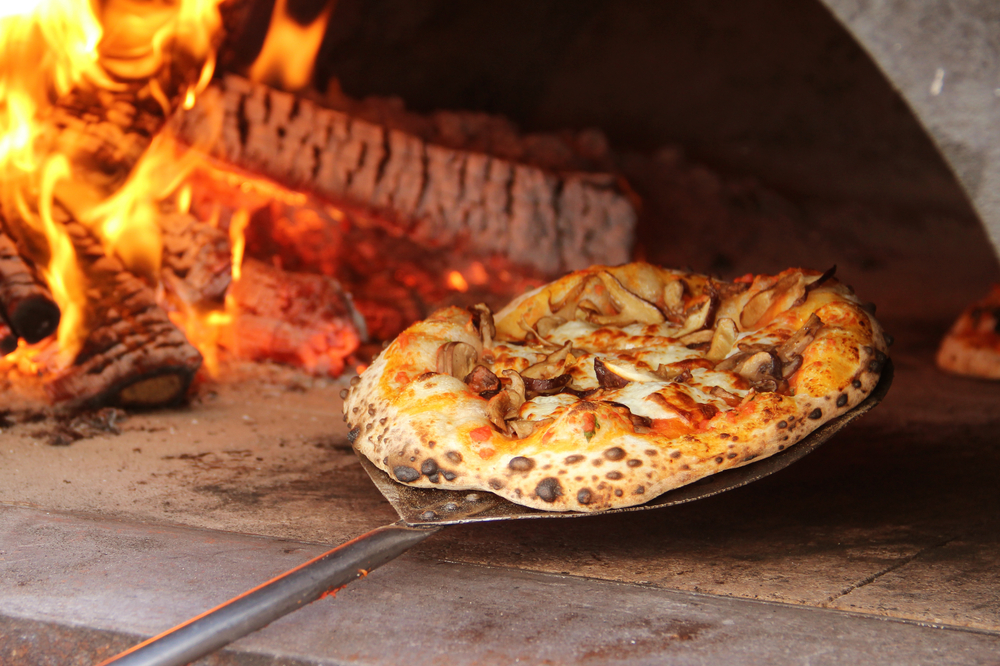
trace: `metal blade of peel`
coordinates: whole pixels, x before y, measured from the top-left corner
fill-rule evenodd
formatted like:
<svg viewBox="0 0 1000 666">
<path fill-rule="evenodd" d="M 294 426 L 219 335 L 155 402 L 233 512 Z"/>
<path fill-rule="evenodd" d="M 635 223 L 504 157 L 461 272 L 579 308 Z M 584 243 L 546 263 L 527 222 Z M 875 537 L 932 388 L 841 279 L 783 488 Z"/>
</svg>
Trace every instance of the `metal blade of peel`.
<svg viewBox="0 0 1000 666">
<path fill-rule="evenodd" d="M 460 491 L 412 487 L 397 482 L 359 453 L 361 464 L 379 490 L 394 508 L 404 523 L 413 526 L 448 525 L 501 520 L 557 518 L 567 518 L 640 511 L 680 504 L 708 497 L 759 480 L 796 462 L 823 444 L 841 429 L 876 406 L 888 392 L 893 376 L 892 362 L 887 360 L 878 383 L 870 395 L 855 408 L 821 426 L 796 444 L 779 453 L 743 466 L 712 475 L 692 484 L 668 492 L 642 505 L 596 512 L 551 512 L 518 505 L 487 491 Z"/>
</svg>

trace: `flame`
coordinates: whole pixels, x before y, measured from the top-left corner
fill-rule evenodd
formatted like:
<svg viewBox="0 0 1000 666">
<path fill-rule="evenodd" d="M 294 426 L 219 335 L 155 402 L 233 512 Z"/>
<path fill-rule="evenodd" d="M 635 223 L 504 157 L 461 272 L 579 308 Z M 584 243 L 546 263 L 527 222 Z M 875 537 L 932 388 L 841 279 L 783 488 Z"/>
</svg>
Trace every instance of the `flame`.
<svg viewBox="0 0 1000 666">
<path fill-rule="evenodd" d="M 319 16 L 307 26 L 302 26 L 287 14 L 287 0 L 277 0 L 262 49 L 249 71 L 249 79 L 289 91 L 301 90 L 309 85 L 312 78 L 316 55 L 323 39 L 333 6 L 330 2 Z"/>
<path fill-rule="evenodd" d="M 167 132 L 157 136 L 121 187 L 112 192 L 74 161 L 73 151 L 87 152 L 87 146 L 58 146 L 53 136 L 57 130 L 45 119 L 61 98 L 76 90 L 124 92 L 144 84 L 169 114 L 175 106 L 193 105 L 195 96 L 208 85 L 215 67 L 214 45 L 222 25 L 218 7 L 222 0 L 101 0 L 0 0 L 0 222 L 14 235 L 28 235 L 37 247 L 33 259 L 62 313 L 57 336 L 59 366 L 73 361 L 87 334 L 87 282 L 66 228 L 58 221 L 57 206 L 69 212 L 100 239 L 107 253 L 117 255 L 130 270 L 157 282 L 162 251 L 158 218 L 160 204 L 176 190 L 198 160 L 193 153 L 184 154 Z M 174 62 L 197 74 L 164 84 L 174 78 Z"/>
<path fill-rule="evenodd" d="M 242 208 L 233 214 L 230 222 L 229 229 L 232 257 L 231 264 L 232 276 L 233 282 L 240 281 L 242 264 L 245 247 L 245 230 L 249 223 L 249 214 L 247 210 Z"/>
<path fill-rule="evenodd" d="M 39 128 L 35 119 L 39 112 L 50 105 L 53 98 L 68 93 L 73 87 L 86 80 L 108 88 L 117 86 L 100 67 L 97 46 L 104 32 L 89 3 L 76 0 L 8 0 L 0 5 L 0 167 L 8 184 L 12 178 L 38 172 L 43 157 L 35 153 L 35 141 Z"/>
<path fill-rule="evenodd" d="M 183 303 L 179 304 L 181 309 L 168 312 L 168 316 L 174 324 L 184 331 L 187 339 L 202 355 L 205 369 L 209 376 L 214 378 L 220 375 L 219 343 L 225 329 L 232 324 L 236 304 L 227 296 L 225 309 L 203 309 Z"/>
<path fill-rule="evenodd" d="M 220 372 L 220 363 L 219 356 L 220 342 L 226 334 L 226 330 L 233 324 L 238 307 L 231 295 L 227 294 L 223 308 L 205 308 L 181 302 L 177 304 L 177 309 L 167 313 L 172 322 L 184 331 L 187 339 L 202 355 L 207 373 L 212 377 L 218 377 Z M 249 211 L 242 207 L 232 215 L 229 225 L 232 273 L 233 283 L 239 281 L 241 274 L 242 260 L 245 248 L 245 230 L 250 221 Z M 190 198 L 190 187 L 186 189 Z"/>
</svg>

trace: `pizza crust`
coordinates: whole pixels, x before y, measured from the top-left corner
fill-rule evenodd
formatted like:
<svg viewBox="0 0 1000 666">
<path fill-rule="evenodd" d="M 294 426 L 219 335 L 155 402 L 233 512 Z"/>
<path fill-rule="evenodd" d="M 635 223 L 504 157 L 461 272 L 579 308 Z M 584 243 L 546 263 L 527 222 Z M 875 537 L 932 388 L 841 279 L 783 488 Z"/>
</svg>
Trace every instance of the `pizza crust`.
<svg viewBox="0 0 1000 666">
<path fill-rule="evenodd" d="M 989 295 L 985 298 L 973 304 L 963 312 L 943 339 L 936 357 L 937 364 L 942 369 L 951 373 L 990 379 L 1000 379 L 1000 285 L 994 285 Z"/>
<path fill-rule="evenodd" d="M 886 358 L 882 329 L 846 287 L 815 272 L 798 270 L 729 283 L 640 263 L 617 267 L 591 267 L 521 296 L 494 316 L 495 336 L 479 314 L 453 307 L 444 309 L 404 331 L 355 382 L 343 406 L 358 450 L 396 480 L 419 487 L 492 491 L 514 502 L 546 510 L 587 512 L 641 504 L 673 488 L 784 450 L 827 421 L 855 407 L 875 386 Z M 565 392 L 528 398 L 504 419 L 488 391 L 482 396 L 461 378 L 439 372 L 439 352 L 447 343 L 465 343 L 510 392 L 551 357 L 568 356 L 545 370 L 571 376 Z M 743 368 L 755 353 L 792 372 L 783 378 L 780 369 L 760 378 Z M 782 365 L 779 350 L 804 328 L 811 333 L 797 357 Z M 715 360 L 705 356 L 725 343 L 725 319 L 733 324 L 732 348 Z"/>
</svg>

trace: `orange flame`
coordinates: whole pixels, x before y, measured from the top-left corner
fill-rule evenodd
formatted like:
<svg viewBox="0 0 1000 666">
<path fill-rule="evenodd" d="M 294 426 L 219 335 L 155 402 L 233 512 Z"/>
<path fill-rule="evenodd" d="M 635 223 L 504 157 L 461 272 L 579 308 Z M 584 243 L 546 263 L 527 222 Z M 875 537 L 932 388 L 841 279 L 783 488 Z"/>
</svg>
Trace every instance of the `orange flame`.
<svg viewBox="0 0 1000 666">
<path fill-rule="evenodd" d="M 296 91 L 307 87 L 311 82 L 317 53 L 321 44 L 332 10 L 332 3 L 328 3 L 322 13 L 309 26 L 302 26 L 287 14 L 287 0 L 277 0 L 262 49 L 249 71 L 249 78 L 288 91 Z"/>
<path fill-rule="evenodd" d="M 157 281 L 162 248 L 157 220 L 159 203 L 176 189 L 197 160 L 183 155 L 169 135 L 158 135 L 121 188 L 109 196 L 85 174 L 75 172 L 70 153 L 63 154 L 46 135 L 54 130 L 42 121 L 58 99 L 76 89 L 126 90 L 123 79 L 145 81 L 168 113 L 174 105 L 159 87 L 157 76 L 172 58 L 203 64 L 196 82 L 179 91 L 184 104 L 193 104 L 195 95 L 206 87 L 214 70 L 214 42 L 221 26 L 217 0 L 174 0 L 153 3 L 141 0 L 0 0 L 0 210 L 9 225 L 17 221 L 47 242 L 46 256 L 34 258 L 62 313 L 58 334 L 58 365 L 71 363 L 85 336 L 87 285 L 68 234 L 53 214 L 57 201 L 94 232 L 109 253 L 119 256 L 128 269 Z"/>
</svg>

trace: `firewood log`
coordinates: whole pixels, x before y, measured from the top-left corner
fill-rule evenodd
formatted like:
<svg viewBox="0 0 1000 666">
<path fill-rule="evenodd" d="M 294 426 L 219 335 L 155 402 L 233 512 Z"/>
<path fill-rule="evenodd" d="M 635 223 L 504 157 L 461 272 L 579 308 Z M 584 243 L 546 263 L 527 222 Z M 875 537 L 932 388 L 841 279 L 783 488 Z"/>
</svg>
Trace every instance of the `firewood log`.
<svg viewBox="0 0 1000 666">
<path fill-rule="evenodd" d="M 253 259 L 243 261 L 241 279 L 231 285 L 229 293 L 236 306 L 233 322 L 224 331 L 219 342 L 237 357 L 252 360 L 272 360 L 295 364 L 317 374 L 339 375 L 343 372 L 345 360 L 367 337 L 364 321 L 336 280 L 324 276 L 286 272 Z"/>
<path fill-rule="evenodd" d="M 161 278 L 168 289 L 188 305 L 206 307 L 222 302 L 231 280 L 231 250 L 228 236 L 222 231 L 186 213 L 175 212 L 162 215 L 159 220 L 163 245 Z"/>
<path fill-rule="evenodd" d="M 82 348 L 71 365 L 46 382 L 46 391 L 53 400 L 73 406 L 99 407 L 108 405 L 146 407 L 173 404 L 183 399 L 202 361 L 201 356 L 169 319 L 166 312 L 157 305 L 153 290 L 143 281 L 126 271 L 119 260 L 105 253 L 99 241 L 80 223 L 72 219 L 65 210 L 57 206 L 55 212 L 67 229 L 88 282 L 87 335 Z"/>
<path fill-rule="evenodd" d="M 6 355 L 14 351 L 17 347 L 18 343 L 18 339 L 7 324 L 7 323 L 0 319 L 0 356 Z"/>
<path fill-rule="evenodd" d="M 23 338 L 30 344 L 36 343 L 55 332 L 60 320 L 60 312 L 52 297 L 51 293 L 41 280 L 37 278 L 32 268 L 20 255 L 14 241 L 5 233 L 2 219 L 0 219 L 0 317 L 8 324 L 10 333 L 15 336 L 15 347 L 17 337 Z"/>
<path fill-rule="evenodd" d="M 414 239 L 431 248 L 461 244 L 473 252 L 506 256 L 547 273 L 580 268 L 595 263 L 618 264 L 628 260 L 637 216 L 627 196 L 619 190 L 615 177 L 607 174 L 555 173 L 478 153 L 432 145 L 415 136 L 355 118 L 230 74 L 203 93 L 194 109 L 176 118 L 178 136 L 195 145 L 211 145 L 213 155 L 291 186 L 310 190 L 325 198 L 362 205 L 398 221 Z"/>
</svg>

